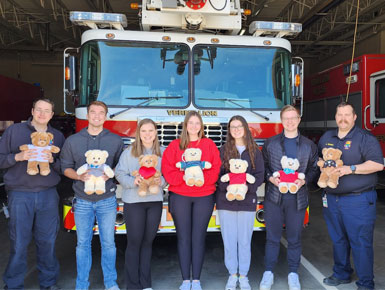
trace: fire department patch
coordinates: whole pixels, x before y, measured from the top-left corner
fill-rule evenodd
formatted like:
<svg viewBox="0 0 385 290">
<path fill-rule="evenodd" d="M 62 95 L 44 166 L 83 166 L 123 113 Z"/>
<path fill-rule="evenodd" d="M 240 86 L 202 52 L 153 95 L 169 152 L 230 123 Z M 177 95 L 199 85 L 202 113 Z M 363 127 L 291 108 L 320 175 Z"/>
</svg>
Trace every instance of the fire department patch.
<svg viewBox="0 0 385 290">
<path fill-rule="evenodd" d="M 346 143 L 344 145 L 344 149 L 346 150 L 350 149 L 351 145 L 351 141 L 349 140 L 350 141 L 346 141 Z"/>
</svg>

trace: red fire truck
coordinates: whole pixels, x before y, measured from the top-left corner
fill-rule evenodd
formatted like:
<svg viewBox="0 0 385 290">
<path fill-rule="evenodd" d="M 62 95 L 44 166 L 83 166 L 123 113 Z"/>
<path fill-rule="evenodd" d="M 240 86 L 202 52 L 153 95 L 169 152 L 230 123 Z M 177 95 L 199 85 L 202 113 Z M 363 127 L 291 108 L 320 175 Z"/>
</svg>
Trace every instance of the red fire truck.
<svg viewBox="0 0 385 290">
<path fill-rule="evenodd" d="M 292 103 L 294 99 L 301 99 L 301 87 L 298 82 L 303 70 L 303 61 L 292 58 L 290 42 L 281 36 L 299 33 L 302 25 L 293 23 L 252 22 L 249 29 L 252 36 L 242 35 L 242 19 L 244 12 L 238 0 L 207 1 L 203 0 L 187 1 L 182 4 L 175 0 L 143 0 L 140 13 L 142 31 L 130 31 L 122 29 L 126 23 L 125 16 L 120 14 L 72 12 L 71 19 L 73 23 L 87 26 L 91 28 L 83 33 L 81 48 L 66 49 L 64 53 L 65 71 L 65 103 L 71 98 L 76 101 L 76 127 L 77 131 L 87 126 L 86 107 L 92 100 L 100 100 L 108 105 L 110 115 L 104 126 L 122 137 L 127 146 L 133 142 L 138 121 L 144 118 L 151 118 L 156 122 L 161 145 L 166 146 L 180 134 L 185 114 L 191 110 L 198 111 L 203 117 L 205 134 L 220 147 L 225 141 L 228 120 L 234 115 L 241 114 L 246 118 L 256 143 L 262 146 L 265 139 L 281 132 L 279 113 L 283 106 Z M 264 185 L 258 191 L 259 202 L 256 216 L 255 230 L 264 229 L 263 208 Z M 165 201 L 159 232 L 176 231 Z M 64 225 L 67 230 L 75 229 L 70 201 L 64 208 Z M 117 233 L 125 233 L 125 228 L 120 205 L 117 220 Z M 208 231 L 216 231 L 220 229 L 215 210 Z M 80 62 L 75 60 L 80 55 Z"/>
<path fill-rule="evenodd" d="M 349 78 L 350 70 L 350 60 L 341 64 L 318 73 L 306 79 L 304 86 L 304 104 L 302 122 L 302 129 L 305 134 L 317 141 L 324 131 L 337 127 L 335 120 L 335 115 L 336 105 L 342 101 L 346 101 L 348 84 L 350 81 L 350 87 L 348 101 L 355 106 L 357 115 L 356 125 L 357 125 L 369 131 L 375 135 L 379 141 L 385 157 L 385 54 L 369 54 L 354 58 L 351 75 Z"/>
</svg>

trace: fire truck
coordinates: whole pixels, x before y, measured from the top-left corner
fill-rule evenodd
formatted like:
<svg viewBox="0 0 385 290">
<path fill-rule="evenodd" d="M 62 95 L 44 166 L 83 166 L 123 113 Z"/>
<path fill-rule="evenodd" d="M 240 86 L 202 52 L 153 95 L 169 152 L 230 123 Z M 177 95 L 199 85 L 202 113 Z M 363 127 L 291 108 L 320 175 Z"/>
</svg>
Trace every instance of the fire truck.
<svg viewBox="0 0 385 290">
<path fill-rule="evenodd" d="M 74 100 L 77 132 L 87 126 L 86 107 L 91 101 L 98 100 L 108 104 L 109 115 L 105 127 L 123 138 L 125 145 L 129 145 L 133 142 L 138 121 L 144 118 L 152 118 L 156 123 L 161 146 L 166 146 L 180 134 L 184 117 L 189 110 L 199 111 L 203 119 L 205 135 L 213 140 L 219 148 L 226 140 L 228 119 L 239 113 L 246 118 L 255 141 L 259 146 L 263 146 L 264 140 L 281 132 L 282 128 L 279 115 L 281 107 L 296 101 L 301 102 L 303 65 L 302 59 L 292 57 L 290 41 L 281 37 L 296 35 L 302 30 L 300 23 L 251 22 L 249 29 L 250 36 L 243 35 L 242 20 L 245 16 L 245 10 L 240 8 L 240 0 L 143 0 L 140 7 L 141 31 L 123 30 L 127 23 L 124 15 L 117 14 L 82 12 L 71 12 L 70 18 L 73 23 L 91 28 L 82 33 L 81 48 L 69 48 L 64 51 L 64 91 L 65 105 Z M 256 213 L 255 230 L 264 230 L 263 207 L 264 185 L 258 189 L 258 208 Z M 175 228 L 165 201 L 159 229 L 160 233 L 174 232 Z M 75 225 L 70 200 L 64 206 L 64 227 L 68 230 L 75 230 Z M 121 204 L 116 221 L 116 233 L 126 233 Z M 215 209 L 207 231 L 219 231 L 219 224 Z"/>
<path fill-rule="evenodd" d="M 354 58 L 352 65 L 350 61 L 348 61 L 313 75 L 305 80 L 302 125 L 301 129 L 305 135 L 310 137 L 316 142 L 327 129 L 337 128 L 335 120 L 335 112 L 337 104 L 342 101 L 346 101 L 348 85 L 350 83 L 348 102 L 352 103 L 356 109 L 357 116 L 356 125 L 369 131 L 375 135 L 380 143 L 385 157 L 385 54 L 369 54 Z M 381 174 L 381 180 L 383 179 L 384 171 Z"/>
</svg>

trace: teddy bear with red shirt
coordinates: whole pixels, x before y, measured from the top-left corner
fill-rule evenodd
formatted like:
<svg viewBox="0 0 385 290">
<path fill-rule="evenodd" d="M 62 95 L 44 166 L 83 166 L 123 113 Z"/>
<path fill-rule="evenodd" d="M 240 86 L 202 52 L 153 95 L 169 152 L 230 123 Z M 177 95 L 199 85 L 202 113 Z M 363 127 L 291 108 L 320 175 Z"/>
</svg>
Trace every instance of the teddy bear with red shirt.
<svg viewBox="0 0 385 290">
<path fill-rule="evenodd" d="M 273 177 L 280 177 L 279 190 L 281 193 L 285 194 L 289 192 L 292 194 L 296 194 L 298 190 L 298 185 L 294 181 L 298 179 L 305 180 L 305 173 L 298 173 L 297 171 L 300 165 L 298 159 L 294 158 L 288 158 L 287 156 L 283 156 L 281 159 L 282 170 L 277 171 L 273 173 Z"/>
</svg>

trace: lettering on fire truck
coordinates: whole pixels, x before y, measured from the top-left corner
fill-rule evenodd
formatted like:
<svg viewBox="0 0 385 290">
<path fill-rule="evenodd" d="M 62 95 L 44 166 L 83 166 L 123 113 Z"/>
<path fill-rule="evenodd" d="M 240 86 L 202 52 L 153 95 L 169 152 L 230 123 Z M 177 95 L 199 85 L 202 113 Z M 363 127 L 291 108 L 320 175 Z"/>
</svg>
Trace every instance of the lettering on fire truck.
<svg viewBox="0 0 385 290">
<path fill-rule="evenodd" d="M 169 116 L 173 115 L 180 116 L 185 116 L 191 110 L 167 110 L 167 112 Z M 213 110 L 212 111 L 208 111 L 198 110 L 197 112 L 202 116 L 218 116 L 217 111 Z"/>
</svg>

